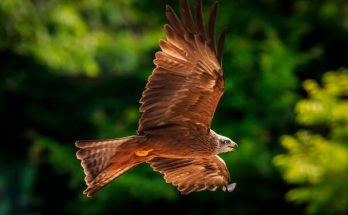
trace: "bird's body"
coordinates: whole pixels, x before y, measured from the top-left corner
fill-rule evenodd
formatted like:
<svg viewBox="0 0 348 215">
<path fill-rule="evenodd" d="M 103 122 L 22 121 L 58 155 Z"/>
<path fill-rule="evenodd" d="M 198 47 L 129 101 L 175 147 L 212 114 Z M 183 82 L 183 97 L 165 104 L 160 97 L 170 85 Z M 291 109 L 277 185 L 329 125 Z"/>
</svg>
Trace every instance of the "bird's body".
<svg viewBox="0 0 348 215">
<path fill-rule="evenodd" d="M 89 197 L 104 186 L 131 168 L 146 161 L 156 171 L 163 173 L 166 181 L 178 187 L 179 191 L 185 194 L 206 189 L 213 190 L 220 188 L 233 191 L 235 184 L 228 185 L 230 176 L 225 164 L 218 154 L 234 150 L 238 147 L 233 141 L 216 133 L 210 129 L 211 123 L 215 110 L 224 90 L 224 81 L 221 60 L 225 31 L 221 34 L 218 46 L 216 46 L 215 39 L 216 4 L 212 7 L 207 32 L 204 26 L 201 1 L 197 1 L 195 9 L 195 22 L 190 9 L 186 0 L 181 0 L 181 12 L 185 25 L 184 26 L 171 8 L 167 5 L 166 14 L 170 24 L 164 27 L 168 40 L 160 40 L 161 51 L 156 53 L 154 63 L 156 67 L 149 79 L 140 101 L 140 111 L 143 113 L 139 121 L 138 135 L 129 137 L 107 140 L 97 140 L 77 141 L 76 146 L 81 148 L 77 153 L 77 157 L 81 160 L 86 176 L 85 180 L 88 186 L 85 192 Z"/>
</svg>

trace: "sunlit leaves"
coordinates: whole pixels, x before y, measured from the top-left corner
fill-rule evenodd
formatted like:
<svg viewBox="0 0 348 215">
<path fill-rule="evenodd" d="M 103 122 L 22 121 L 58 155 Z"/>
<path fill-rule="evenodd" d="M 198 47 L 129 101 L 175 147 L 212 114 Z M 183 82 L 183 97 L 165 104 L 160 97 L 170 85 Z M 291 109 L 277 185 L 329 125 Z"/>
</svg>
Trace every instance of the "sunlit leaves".
<svg viewBox="0 0 348 215">
<path fill-rule="evenodd" d="M 348 210 L 348 203 L 345 201 L 348 197 L 348 188 L 344 182 L 348 181 L 348 92 L 348 72 L 344 70 L 336 72 L 328 72 L 323 77 L 323 85 L 321 86 L 313 80 L 308 80 L 304 82 L 304 87 L 310 97 L 299 101 L 296 106 L 297 118 L 298 123 L 307 126 L 307 130 L 299 131 L 293 136 L 287 135 L 282 137 L 282 146 L 288 150 L 287 154 L 277 155 L 274 159 L 274 163 L 282 170 L 284 178 L 287 182 L 297 184 L 300 186 L 287 192 L 286 199 L 300 203 L 309 202 L 307 212 L 318 214 L 346 213 Z"/>
<path fill-rule="evenodd" d="M 305 99 L 299 102 L 296 107 L 296 110 L 298 114 L 297 119 L 299 122 L 305 125 L 310 125 L 324 123 L 333 123 L 332 126 L 341 121 L 348 122 L 348 103 L 347 99 L 341 99 L 348 96 L 348 77 L 347 72 L 343 72 L 336 74 L 333 72 L 329 72 L 324 75 L 323 80 L 323 89 L 313 80 L 308 80 L 304 82 L 304 87 L 310 96 L 310 99 Z"/>
</svg>

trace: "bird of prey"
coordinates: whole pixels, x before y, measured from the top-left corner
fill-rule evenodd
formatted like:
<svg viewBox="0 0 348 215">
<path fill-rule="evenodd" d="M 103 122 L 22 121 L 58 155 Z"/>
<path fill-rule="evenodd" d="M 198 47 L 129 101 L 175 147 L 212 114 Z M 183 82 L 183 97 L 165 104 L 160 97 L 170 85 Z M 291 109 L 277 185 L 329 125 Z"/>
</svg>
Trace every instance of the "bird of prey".
<svg viewBox="0 0 348 215">
<path fill-rule="evenodd" d="M 148 80 L 147 84 L 140 101 L 140 111 L 142 115 L 139 121 L 137 135 L 121 138 L 105 140 L 86 140 L 76 141 L 76 146 L 80 148 L 76 155 L 79 159 L 86 175 L 85 180 L 87 187 L 84 193 L 91 196 L 112 181 L 136 165 L 146 162 L 156 171 L 162 173 L 166 182 L 171 183 L 184 195 L 194 191 L 213 190 L 220 188 L 224 191 L 232 191 L 235 187 L 236 183 L 229 184 L 230 176 L 225 163 L 217 154 L 236 150 L 238 145 L 230 139 L 218 134 L 211 129 L 211 122 L 218 103 L 224 91 L 224 77 L 222 67 L 222 55 L 226 29 L 222 33 L 216 45 L 215 27 L 217 11 L 217 3 L 213 4 L 207 26 L 205 27 L 201 0 L 197 0 L 194 9 L 194 18 L 187 0 L 181 0 L 180 9 L 182 22 L 170 6 L 166 5 L 166 15 L 170 24 L 163 25 L 167 40 L 160 40 L 161 51 L 156 53 L 154 62 L 156 66 Z"/>
</svg>

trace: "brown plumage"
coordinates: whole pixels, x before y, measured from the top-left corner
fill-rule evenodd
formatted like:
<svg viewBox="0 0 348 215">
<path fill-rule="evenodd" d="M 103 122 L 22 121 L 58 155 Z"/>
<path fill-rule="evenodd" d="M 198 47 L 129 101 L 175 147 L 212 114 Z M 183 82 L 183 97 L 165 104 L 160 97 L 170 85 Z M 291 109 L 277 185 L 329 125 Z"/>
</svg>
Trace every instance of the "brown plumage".
<svg viewBox="0 0 348 215">
<path fill-rule="evenodd" d="M 142 115 L 139 121 L 137 136 L 108 140 L 77 141 L 75 145 L 81 149 L 77 153 L 77 158 L 80 159 L 86 175 L 85 181 L 88 186 L 84 193 L 90 196 L 131 168 L 143 162 L 149 163 L 154 170 L 164 174 L 165 182 L 172 183 L 183 194 L 207 189 L 212 190 L 219 188 L 230 191 L 234 190 L 235 182 L 229 185 L 230 175 L 223 160 L 217 154 L 229 151 L 234 151 L 238 145 L 228 138 L 217 134 L 210 128 L 212 119 L 220 98 L 224 91 L 224 81 L 222 67 L 222 53 L 226 30 L 222 32 L 217 46 L 215 39 L 215 27 L 217 11 L 216 2 L 211 9 L 207 31 L 205 27 L 201 0 L 197 1 L 195 7 L 195 21 L 187 0 L 181 0 L 181 15 L 183 19 L 183 24 L 171 7 L 166 6 L 166 13 L 169 23 L 164 26 L 167 39 L 160 41 L 161 51 L 157 52 L 154 62 L 156 67 L 149 79 L 140 101 Z"/>
</svg>

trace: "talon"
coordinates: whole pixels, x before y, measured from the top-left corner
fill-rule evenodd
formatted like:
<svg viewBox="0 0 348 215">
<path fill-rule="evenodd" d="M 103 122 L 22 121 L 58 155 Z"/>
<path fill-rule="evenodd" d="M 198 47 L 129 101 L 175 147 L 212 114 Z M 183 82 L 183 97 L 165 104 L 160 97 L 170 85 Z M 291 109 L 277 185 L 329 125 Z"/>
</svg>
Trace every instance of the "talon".
<svg viewBox="0 0 348 215">
<path fill-rule="evenodd" d="M 152 150 L 153 152 L 153 149 L 149 149 L 149 150 L 136 151 L 135 154 L 140 157 L 147 156 Z"/>
<path fill-rule="evenodd" d="M 235 183 L 231 183 L 233 184 L 229 184 L 227 187 L 227 191 L 229 192 L 232 192 L 236 187 L 237 184 Z"/>
</svg>

